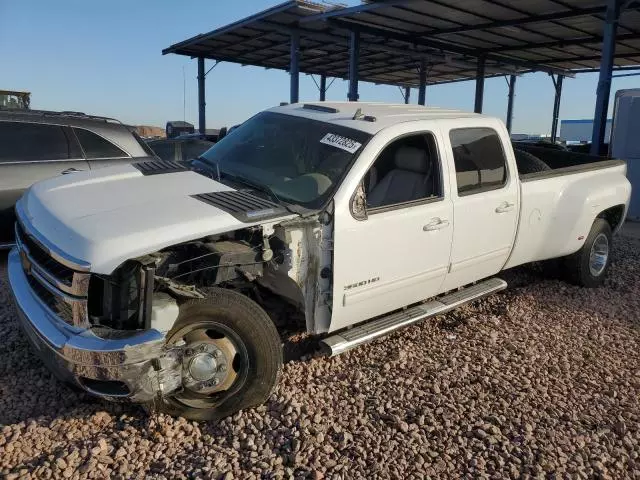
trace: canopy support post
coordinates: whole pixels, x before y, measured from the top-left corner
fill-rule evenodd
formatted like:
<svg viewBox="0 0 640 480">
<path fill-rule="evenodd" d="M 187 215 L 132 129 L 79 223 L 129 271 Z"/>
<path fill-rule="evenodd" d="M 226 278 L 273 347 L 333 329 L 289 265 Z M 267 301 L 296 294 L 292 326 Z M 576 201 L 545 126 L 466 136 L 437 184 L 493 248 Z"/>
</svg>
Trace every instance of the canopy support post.
<svg viewBox="0 0 640 480">
<path fill-rule="evenodd" d="M 426 95 L 427 73 L 427 61 L 423 58 L 420 63 L 419 80 L 418 105 L 426 105 Z"/>
<path fill-rule="evenodd" d="M 326 75 L 322 74 L 320 77 L 320 89 L 319 87 L 320 93 L 319 100 L 321 101 L 325 101 L 326 99 L 326 92 L 327 88 L 326 83 Z"/>
<path fill-rule="evenodd" d="M 290 39 L 290 66 L 289 70 L 290 76 L 290 103 L 298 103 L 299 99 L 299 67 L 300 45 L 300 37 L 298 31 L 292 31 Z"/>
<path fill-rule="evenodd" d="M 360 35 L 359 31 L 354 30 L 350 32 L 349 65 L 349 84 L 348 101 L 358 101 L 359 96 L 358 93 L 358 68 L 360 49 Z"/>
<path fill-rule="evenodd" d="M 206 112 L 205 89 L 205 72 L 204 70 L 205 66 L 204 57 L 197 57 L 198 73 L 198 112 L 199 124 L 198 129 L 200 134 L 206 134 Z"/>
<path fill-rule="evenodd" d="M 556 80 L 554 78 L 555 95 L 553 111 L 553 116 L 550 142 L 555 143 L 557 139 L 557 134 L 559 114 L 560 105 L 561 101 L 562 90 L 564 75 L 558 75 Z"/>
<path fill-rule="evenodd" d="M 510 134 L 512 133 L 512 128 L 513 112 L 514 104 L 515 90 L 517 75 L 510 75 L 509 85 L 508 102 L 507 110 L 506 125 L 507 129 Z"/>
<path fill-rule="evenodd" d="M 611 86 L 618 23 L 620 15 L 620 0 L 608 0 L 605 16 L 605 21 L 602 44 L 602 55 L 597 89 L 597 93 L 592 135 L 591 152 L 592 155 L 600 155 L 601 146 L 604 142 Z"/>
<path fill-rule="evenodd" d="M 477 60 L 476 84 L 475 95 L 475 100 L 474 113 L 482 113 L 483 107 L 484 88 L 485 72 L 485 60 L 486 60 L 484 56 L 480 56 Z"/>
</svg>

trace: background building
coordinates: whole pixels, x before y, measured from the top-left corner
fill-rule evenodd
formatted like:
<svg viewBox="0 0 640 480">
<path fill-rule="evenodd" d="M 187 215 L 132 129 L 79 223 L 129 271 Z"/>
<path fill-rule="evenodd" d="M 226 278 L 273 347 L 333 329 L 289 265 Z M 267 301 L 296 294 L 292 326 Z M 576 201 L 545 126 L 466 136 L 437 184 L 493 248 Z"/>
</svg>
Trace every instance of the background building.
<svg viewBox="0 0 640 480">
<path fill-rule="evenodd" d="M 592 137 L 593 127 L 593 119 L 569 119 L 567 120 L 561 120 L 560 133 L 559 138 L 568 142 L 590 142 Z M 610 138 L 611 131 L 612 119 L 607 119 L 606 124 L 604 143 L 608 143 Z"/>
</svg>

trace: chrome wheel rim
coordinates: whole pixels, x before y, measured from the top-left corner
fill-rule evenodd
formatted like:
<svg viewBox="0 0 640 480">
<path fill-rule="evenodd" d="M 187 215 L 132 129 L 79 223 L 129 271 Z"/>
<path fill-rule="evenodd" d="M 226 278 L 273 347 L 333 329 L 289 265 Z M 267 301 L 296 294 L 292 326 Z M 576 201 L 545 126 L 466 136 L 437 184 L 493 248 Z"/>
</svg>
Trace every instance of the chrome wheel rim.
<svg viewBox="0 0 640 480">
<path fill-rule="evenodd" d="M 194 408 L 211 408 L 218 405 L 242 386 L 246 377 L 249 362 L 246 347 L 240 338 L 229 328 L 216 322 L 205 321 L 193 323 L 185 326 L 174 334 L 170 343 L 183 345 L 184 351 L 182 376 L 183 380 L 183 390 L 174 395 L 174 399 L 186 406 Z M 207 368 L 211 368 L 211 372 L 207 373 Z"/>
<path fill-rule="evenodd" d="M 609 254 L 609 243 L 608 238 L 605 234 L 601 233 L 595 238 L 590 251 L 589 264 L 590 272 L 592 276 L 596 277 L 601 275 L 605 269 L 607 265 Z"/>
</svg>

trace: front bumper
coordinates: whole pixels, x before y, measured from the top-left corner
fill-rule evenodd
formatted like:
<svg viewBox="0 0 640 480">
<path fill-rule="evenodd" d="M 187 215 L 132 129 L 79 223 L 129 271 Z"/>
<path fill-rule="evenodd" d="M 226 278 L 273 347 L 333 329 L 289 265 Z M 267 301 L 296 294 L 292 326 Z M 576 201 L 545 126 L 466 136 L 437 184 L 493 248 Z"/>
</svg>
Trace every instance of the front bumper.
<svg viewBox="0 0 640 480">
<path fill-rule="evenodd" d="M 108 339 L 103 332 L 100 337 L 90 328 L 82 328 L 65 322 L 43 303 L 31 288 L 22 264 L 18 249 L 14 248 L 8 256 L 8 276 L 18 313 L 19 321 L 33 346 L 48 367 L 61 379 L 72 383 L 92 394 L 110 400 L 127 399 L 134 402 L 147 402 L 158 396 L 172 392 L 181 386 L 182 353 L 179 348 L 167 348 L 163 334 L 154 329 L 137 332 L 113 332 Z"/>
</svg>

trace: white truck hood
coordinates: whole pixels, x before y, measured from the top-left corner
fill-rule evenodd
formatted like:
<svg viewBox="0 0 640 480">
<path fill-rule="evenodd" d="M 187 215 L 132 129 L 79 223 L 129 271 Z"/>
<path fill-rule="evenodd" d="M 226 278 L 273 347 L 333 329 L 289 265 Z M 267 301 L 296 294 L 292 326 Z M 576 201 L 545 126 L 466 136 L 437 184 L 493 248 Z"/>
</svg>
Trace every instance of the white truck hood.
<svg viewBox="0 0 640 480">
<path fill-rule="evenodd" d="M 124 261 L 176 244 L 205 236 L 227 232 L 262 223 L 258 220 L 253 223 L 243 222 L 221 209 L 192 197 L 197 194 L 235 190 L 227 186 L 192 171 L 145 175 L 130 164 L 56 177 L 33 185 L 24 195 L 18 208 L 19 212 L 36 232 L 61 251 L 90 264 L 92 272 L 109 274 Z"/>
</svg>

